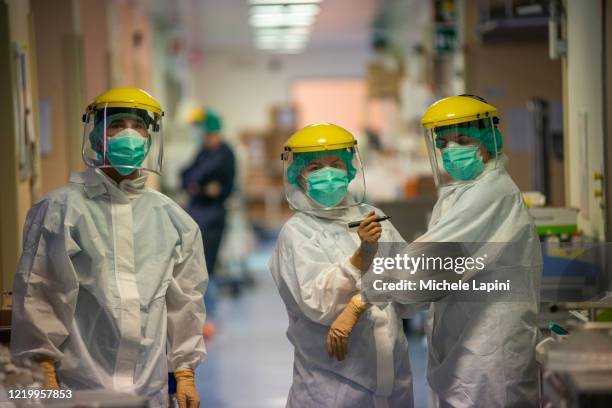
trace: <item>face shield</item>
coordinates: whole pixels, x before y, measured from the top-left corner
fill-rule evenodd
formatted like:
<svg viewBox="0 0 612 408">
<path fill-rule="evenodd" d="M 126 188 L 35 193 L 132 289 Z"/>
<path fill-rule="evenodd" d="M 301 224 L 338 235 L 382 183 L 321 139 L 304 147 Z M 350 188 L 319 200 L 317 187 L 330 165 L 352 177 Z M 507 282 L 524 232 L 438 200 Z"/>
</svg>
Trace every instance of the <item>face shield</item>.
<svg viewBox="0 0 612 408">
<path fill-rule="evenodd" d="M 496 126 L 497 118 L 486 118 L 478 120 L 456 124 L 426 129 L 426 143 L 434 177 L 437 186 L 441 187 L 457 181 L 466 181 L 475 179 L 482 173 L 489 162 L 495 167 L 496 159 L 503 149 L 501 134 Z"/>
<path fill-rule="evenodd" d="M 83 119 L 84 125 L 82 148 L 82 155 L 86 166 L 94 168 L 113 168 L 123 175 L 128 175 L 137 170 L 144 170 L 161 174 L 163 154 L 162 125 L 162 118 L 160 114 L 146 109 L 119 107 L 103 107 L 99 109 L 88 109 Z"/>
<path fill-rule="evenodd" d="M 303 211 L 343 209 L 358 205 L 364 202 L 365 196 L 365 184 L 362 165 L 357 147 L 350 147 L 341 149 L 298 153 L 287 151 L 283 153 L 284 171 L 284 182 L 286 197 L 290 206 L 297 211 Z"/>
</svg>

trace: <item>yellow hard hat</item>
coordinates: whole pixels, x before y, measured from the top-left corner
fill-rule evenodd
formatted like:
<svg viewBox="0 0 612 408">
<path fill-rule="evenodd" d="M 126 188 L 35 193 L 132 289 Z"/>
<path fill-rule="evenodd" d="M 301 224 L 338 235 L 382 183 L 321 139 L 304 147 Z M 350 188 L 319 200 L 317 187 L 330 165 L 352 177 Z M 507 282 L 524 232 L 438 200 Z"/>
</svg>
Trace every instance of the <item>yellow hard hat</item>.
<svg viewBox="0 0 612 408">
<path fill-rule="evenodd" d="M 497 117 L 497 109 L 493 106 L 475 97 L 467 95 L 460 95 L 445 98 L 438 101 L 431 105 L 424 114 L 421 120 L 421 124 L 427 129 L 442 126 L 453 125 L 491 117 Z"/>
<path fill-rule="evenodd" d="M 164 116 L 160 105 L 155 98 L 145 91 L 141 89 L 133 87 L 120 87 L 118 88 L 113 88 L 99 95 L 87 108 L 88 111 L 102 109 L 105 107 L 112 108 L 130 108 L 141 109 L 151 111 L 159 115 Z"/>
<path fill-rule="evenodd" d="M 293 134 L 287 141 L 284 146 L 284 150 L 296 153 L 313 152 L 349 148 L 355 146 L 357 142 L 351 133 L 342 127 L 333 124 L 325 123 L 320 124 L 313 124 L 305 127 Z"/>
<path fill-rule="evenodd" d="M 206 117 L 206 112 L 204 108 L 200 106 L 199 106 L 190 110 L 187 115 L 187 121 L 189 124 L 193 124 L 204 121 Z"/>
</svg>

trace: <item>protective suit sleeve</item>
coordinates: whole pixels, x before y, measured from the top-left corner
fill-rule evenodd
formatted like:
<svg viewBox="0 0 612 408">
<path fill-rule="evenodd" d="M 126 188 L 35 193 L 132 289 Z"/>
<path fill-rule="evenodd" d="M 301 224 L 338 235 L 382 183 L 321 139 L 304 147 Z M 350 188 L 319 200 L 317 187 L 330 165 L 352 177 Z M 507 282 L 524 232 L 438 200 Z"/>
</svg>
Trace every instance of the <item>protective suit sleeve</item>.
<svg viewBox="0 0 612 408">
<path fill-rule="evenodd" d="M 199 228 L 195 224 L 181 233 L 181 243 L 175 250 L 175 264 L 172 278 L 166 293 L 166 301 L 168 313 L 168 361 L 173 372 L 184 369 L 195 369 L 206 355 L 206 349 L 202 335 L 202 331 L 206 316 L 203 298 L 208 282 L 208 275 L 204 258 L 202 238 Z"/>
<path fill-rule="evenodd" d="M 394 303 L 395 308 L 400 318 L 405 319 L 410 319 L 414 317 L 416 313 L 422 310 L 426 310 L 430 303 L 426 302 L 424 303 L 407 303 L 409 304 Z M 406 242 L 399 232 L 392 223 L 391 221 L 385 221 L 381 224 L 384 230 L 387 234 L 385 241 L 389 243 L 401 244 Z M 385 245 L 383 244 L 381 249 L 391 251 L 399 247 L 396 245 Z M 393 257 L 396 253 L 381 253 L 380 256 L 388 256 Z M 382 216 L 387 215 L 379 209 L 375 211 Z"/>
<path fill-rule="evenodd" d="M 334 261 L 330 259 L 321 247 L 314 241 L 305 236 L 299 231 L 286 225 L 280 236 L 270 262 L 270 267 L 281 294 L 287 304 L 296 308 L 309 319 L 320 324 L 330 325 L 347 304 L 359 288 L 361 279 L 361 271 L 351 264 L 348 257 Z"/>
<path fill-rule="evenodd" d="M 29 209 L 24 228 L 23 250 L 14 280 L 12 322 L 11 350 L 14 357 L 19 358 L 26 357 L 30 358 L 45 357 L 60 362 L 63 356 L 60 347 L 67 337 L 73 320 L 78 293 L 78 279 L 70 258 L 81 250 L 70 234 L 70 226 L 78 221 L 78 215 L 67 210 L 63 203 L 44 199 Z"/>
<path fill-rule="evenodd" d="M 412 319 L 420 310 L 427 310 L 430 302 L 425 302 L 423 303 L 407 303 L 409 304 L 394 303 L 395 308 L 398 315 L 402 319 Z M 399 243 L 405 243 L 405 240 L 390 221 L 382 223 L 384 229 L 389 231 L 389 235 L 388 242 Z M 382 248 L 398 248 L 394 245 L 392 246 L 385 246 Z M 395 256 L 391 253 L 389 254 L 382 254 L 388 256 Z M 376 211 L 380 213 L 380 210 Z"/>
<path fill-rule="evenodd" d="M 512 242 L 514 238 L 509 232 L 519 230 L 516 224 L 521 220 L 518 216 L 523 205 L 519 194 L 510 193 L 497 195 L 492 192 L 488 194 L 480 190 L 467 193 L 457 201 L 456 205 L 434 223 L 429 225 L 429 230 L 412 244 L 408 244 L 402 251 L 410 257 L 427 256 L 441 256 L 440 250 L 451 249 L 437 245 L 427 246 L 427 243 L 454 242 L 496 243 L 494 249 L 501 252 L 503 242 Z M 399 303 L 415 304 L 437 300 L 446 294 L 441 291 L 402 291 L 393 293 L 393 299 Z M 453 280 L 459 277 L 451 270 L 445 271 L 435 271 L 424 269 L 419 269 L 409 276 L 402 275 L 402 271 L 393 272 L 393 276 L 411 279 L 420 279 Z M 494 255 L 491 250 L 489 262 L 491 262 Z M 406 313 L 410 313 L 409 308 Z M 428 253 L 429 248 L 432 252 Z"/>
<path fill-rule="evenodd" d="M 520 193 L 513 194 L 509 193 L 495 196 L 495 192 L 475 191 L 468 191 L 457 201 L 457 205 L 445 213 L 434 224 L 430 224 L 427 232 L 415 241 L 420 242 L 510 242 L 513 238 L 506 236 L 505 231 L 512 231 L 516 229 L 515 223 L 518 218 L 512 216 L 518 213 L 523 204 Z"/>
</svg>

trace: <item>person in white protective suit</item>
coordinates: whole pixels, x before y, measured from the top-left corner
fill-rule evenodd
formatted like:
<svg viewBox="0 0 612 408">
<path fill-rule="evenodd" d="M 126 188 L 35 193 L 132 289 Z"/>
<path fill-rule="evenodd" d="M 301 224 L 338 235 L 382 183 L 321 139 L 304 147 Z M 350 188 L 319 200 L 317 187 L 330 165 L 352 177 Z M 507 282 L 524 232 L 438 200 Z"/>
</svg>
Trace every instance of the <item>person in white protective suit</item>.
<svg viewBox="0 0 612 408">
<path fill-rule="evenodd" d="M 407 245 L 407 252 L 418 245 L 418 255 L 422 254 L 429 243 L 484 243 L 483 250 L 513 258 L 504 268 L 496 266 L 486 272 L 488 279 L 511 280 L 512 290 L 470 300 L 462 293 L 449 293 L 431 303 L 428 330 L 428 381 L 433 393 L 434 405 L 440 407 L 539 407 L 539 377 L 535 354 L 538 335 L 537 320 L 542 259 L 538 237 L 519 190 L 505 170 L 506 156 L 502 154 L 503 140 L 497 125 L 498 121 L 497 110 L 481 98 L 470 95 L 461 95 L 443 99 L 433 104 L 423 116 L 422 122 L 427 131 L 427 140 L 435 179 L 440 188 L 439 199 L 433 210 L 427 232 L 416 240 L 417 244 Z M 393 293 L 392 300 L 407 303 L 417 296 L 409 291 Z M 465 278 L 478 279 L 478 273 Z M 441 160 L 443 170 L 437 165 Z"/>
<path fill-rule="evenodd" d="M 69 184 L 51 192 L 30 209 L 25 223 L 23 249 L 14 283 L 11 349 L 14 357 L 36 359 L 47 376 L 46 388 L 55 389 L 61 386 L 71 390 L 102 389 L 136 394 L 148 398 L 152 407 L 168 406 L 168 371 L 176 372 L 178 401 L 181 408 L 200 406 L 194 383 L 194 370 L 206 354 L 202 333 L 205 317 L 203 297 L 208 281 L 200 230 L 195 222 L 174 202 L 160 193 L 145 187 L 146 171 L 160 173 L 162 160 L 162 111 L 158 102 L 145 91 L 135 88 L 114 88 L 98 96 L 83 116 L 84 126 L 82 155 L 88 170 L 72 175 Z"/>
<path fill-rule="evenodd" d="M 288 139 L 283 156 L 285 167 L 285 187 L 287 200 L 296 213 L 282 228 L 269 266 L 289 316 L 288 338 L 295 348 L 293 382 L 288 396 L 287 407 L 336 407 L 409 407 L 413 405 L 412 382 L 407 343 L 400 319 L 412 312 L 412 307 L 391 304 L 370 306 L 362 302 L 358 294 L 362 272 L 367 269 L 377 249 L 377 241 L 386 242 L 404 241 L 389 221 L 375 222 L 382 212 L 363 203 L 365 191 L 362 168 L 355 140 L 347 130 L 333 124 L 318 124 L 305 127 Z M 348 222 L 364 219 L 357 232 L 348 228 Z M 351 353 L 345 359 L 349 330 L 355 334 L 350 345 Z M 366 317 L 353 328 L 354 321 L 362 312 Z M 335 320 L 330 337 L 327 331 Z"/>
</svg>

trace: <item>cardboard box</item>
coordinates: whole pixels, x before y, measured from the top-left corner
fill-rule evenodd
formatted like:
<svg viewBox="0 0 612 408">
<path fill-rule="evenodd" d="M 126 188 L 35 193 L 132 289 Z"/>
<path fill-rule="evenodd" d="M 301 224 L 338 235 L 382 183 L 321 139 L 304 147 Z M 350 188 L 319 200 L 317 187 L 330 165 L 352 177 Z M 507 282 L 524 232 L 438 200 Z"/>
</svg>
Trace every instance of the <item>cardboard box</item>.
<svg viewBox="0 0 612 408">
<path fill-rule="evenodd" d="M 373 62 L 368 65 L 367 72 L 367 76 L 368 96 L 373 99 L 378 98 L 391 98 L 399 100 L 399 94 L 401 78 L 401 72 L 390 70 L 378 62 Z"/>
</svg>

